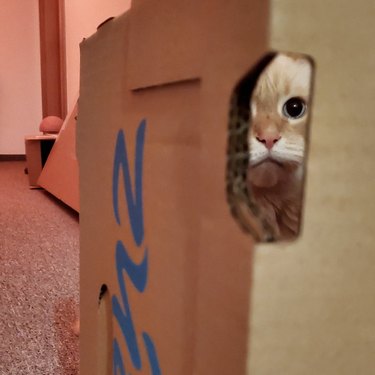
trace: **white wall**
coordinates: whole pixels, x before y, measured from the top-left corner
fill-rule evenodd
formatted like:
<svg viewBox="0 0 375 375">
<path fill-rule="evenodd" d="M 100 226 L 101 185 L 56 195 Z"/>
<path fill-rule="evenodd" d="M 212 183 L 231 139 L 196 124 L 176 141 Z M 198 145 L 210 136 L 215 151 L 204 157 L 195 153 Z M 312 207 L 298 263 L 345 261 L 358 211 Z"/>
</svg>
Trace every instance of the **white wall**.
<svg viewBox="0 0 375 375">
<path fill-rule="evenodd" d="M 128 10 L 130 6 L 130 0 L 65 0 L 66 37 L 67 75 L 68 112 L 73 106 L 75 101 L 78 96 L 79 88 L 79 66 L 80 62 L 79 45 L 83 38 L 92 35 L 96 30 L 97 26 L 109 17 L 116 16 Z"/>
<path fill-rule="evenodd" d="M 39 23 L 38 2 L 26 0 L 1 1 L 0 22 L 0 44 L 1 48 L 0 67 L 0 154 L 25 154 L 24 136 L 37 133 L 42 116 L 41 85 L 40 60 Z"/>
</svg>

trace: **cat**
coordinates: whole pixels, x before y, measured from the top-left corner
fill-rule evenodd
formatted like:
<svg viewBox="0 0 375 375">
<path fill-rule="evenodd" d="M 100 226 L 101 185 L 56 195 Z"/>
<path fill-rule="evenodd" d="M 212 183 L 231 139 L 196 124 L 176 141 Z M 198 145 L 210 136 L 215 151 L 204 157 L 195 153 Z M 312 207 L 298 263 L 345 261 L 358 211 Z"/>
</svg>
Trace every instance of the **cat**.
<svg viewBox="0 0 375 375">
<path fill-rule="evenodd" d="M 267 220 L 273 227 L 276 239 L 289 239 L 297 236 L 299 232 L 302 200 L 303 171 L 303 163 L 305 152 L 305 140 L 309 106 L 310 87 L 312 74 L 312 64 L 306 57 L 290 54 L 277 54 L 260 75 L 252 94 L 250 103 L 251 121 L 248 139 L 249 149 L 248 187 Z"/>
</svg>

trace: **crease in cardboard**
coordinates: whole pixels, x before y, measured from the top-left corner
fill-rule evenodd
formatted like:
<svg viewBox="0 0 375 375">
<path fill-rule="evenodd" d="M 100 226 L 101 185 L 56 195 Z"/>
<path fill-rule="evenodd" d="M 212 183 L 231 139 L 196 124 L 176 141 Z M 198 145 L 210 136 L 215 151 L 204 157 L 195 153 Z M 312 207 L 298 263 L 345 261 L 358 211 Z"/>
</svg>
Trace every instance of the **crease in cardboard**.
<svg viewBox="0 0 375 375">
<path fill-rule="evenodd" d="M 138 87 L 131 89 L 134 93 L 140 92 L 146 90 L 150 90 L 159 88 L 163 88 L 173 86 L 188 84 L 194 83 L 198 83 L 202 80 L 201 79 L 200 77 L 191 77 L 193 78 L 181 79 L 174 81 L 170 81 L 157 84 L 152 84 L 146 85 L 142 87 Z"/>
</svg>

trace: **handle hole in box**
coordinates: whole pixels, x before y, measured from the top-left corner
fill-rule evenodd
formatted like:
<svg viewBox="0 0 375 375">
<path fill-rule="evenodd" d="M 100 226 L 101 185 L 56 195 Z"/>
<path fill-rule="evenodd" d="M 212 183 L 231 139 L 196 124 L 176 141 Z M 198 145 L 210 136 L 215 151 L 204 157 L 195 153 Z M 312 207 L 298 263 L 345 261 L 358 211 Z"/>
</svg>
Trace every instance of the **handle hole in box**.
<svg viewBox="0 0 375 375">
<path fill-rule="evenodd" d="M 244 230 L 252 234 L 258 242 L 268 242 L 296 239 L 300 233 L 308 142 L 309 124 L 311 109 L 314 68 L 313 60 L 308 56 L 296 53 L 272 52 L 263 57 L 256 65 L 240 79 L 233 91 L 230 104 L 227 175 L 227 196 L 233 215 Z"/>
</svg>

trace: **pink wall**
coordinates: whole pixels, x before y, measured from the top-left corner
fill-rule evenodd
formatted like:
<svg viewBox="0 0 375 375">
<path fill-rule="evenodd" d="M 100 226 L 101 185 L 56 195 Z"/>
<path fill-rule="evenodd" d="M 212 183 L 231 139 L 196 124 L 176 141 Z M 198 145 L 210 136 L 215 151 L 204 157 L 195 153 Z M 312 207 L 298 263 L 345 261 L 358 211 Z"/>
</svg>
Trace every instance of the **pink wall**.
<svg viewBox="0 0 375 375">
<path fill-rule="evenodd" d="M 116 16 L 126 11 L 130 6 L 130 0 L 65 0 L 66 36 L 67 73 L 67 82 L 68 112 L 73 106 L 75 101 L 78 96 L 79 88 L 79 44 L 83 38 L 91 35 L 96 31 L 96 27 L 106 19 L 112 16 Z"/>
<path fill-rule="evenodd" d="M 24 136 L 37 133 L 42 114 L 41 93 L 41 83 L 39 45 L 39 18 L 37 1 L 13 0 L 1 2 L 0 23 L 1 27 L 0 38 L 1 53 L 0 64 L 0 154 L 25 154 Z"/>
<path fill-rule="evenodd" d="M 25 154 L 24 135 L 38 134 L 38 129 L 42 116 L 40 57 L 38 1 L 13 0 L 1 2 L 0 23 L 1 27 L 0 40 L 1 51 L 0 68 L 0 154 Z M 67 72 L 68 109 L 72 108 L 78 95 L 79 87 L 79 44 L 83 38 L 92 35 L 100 23 L 109 17 L 118 15 L 126 11 L 130 6 L 130 0 L 65 0 Z"/>
</svg>

